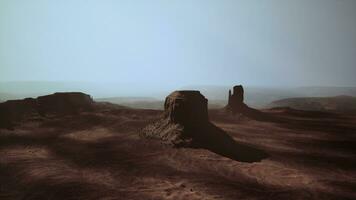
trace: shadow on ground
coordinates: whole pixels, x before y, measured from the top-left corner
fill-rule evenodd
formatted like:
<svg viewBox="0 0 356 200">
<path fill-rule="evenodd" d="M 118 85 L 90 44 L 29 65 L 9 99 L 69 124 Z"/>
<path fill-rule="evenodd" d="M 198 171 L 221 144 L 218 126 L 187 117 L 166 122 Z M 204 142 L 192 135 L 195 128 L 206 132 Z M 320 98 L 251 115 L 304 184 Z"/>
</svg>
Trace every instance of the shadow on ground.
<svg viewBox="0 0 356 200">
<path fill-rule="evenodd" d="M 211 151 L 222 156 L 229 158 L 236 161 L 243 162 L 259 162 L 263 159 L 267 158 L 268 154 L 262 150 L 258 149 L 254 147 L 238 143 L 233 139 L 230 135 L 220 128 L 209 122 L 208 124 L 195 130 L 193 128 L 192 133 L 193 140 L 198 141 L 197 146 Z"/>
</svg>

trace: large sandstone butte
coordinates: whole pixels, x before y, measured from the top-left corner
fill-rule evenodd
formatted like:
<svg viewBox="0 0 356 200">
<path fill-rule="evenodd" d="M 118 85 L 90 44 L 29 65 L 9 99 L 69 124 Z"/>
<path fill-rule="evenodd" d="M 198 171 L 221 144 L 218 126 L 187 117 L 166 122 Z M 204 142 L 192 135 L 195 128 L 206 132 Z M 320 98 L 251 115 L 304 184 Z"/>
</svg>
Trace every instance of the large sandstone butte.
<svg viewBox="0 0 356 200">
<path fill-rule="evenodd" d="M 44 117 L 50 115 L 59 115 L 74 114 L 83 111 L 89 111 L 93 109 L 94 102 L 90 96 L 86 94 L 79 92 L 64 92 L 62 93 L 56 93 L 49 95 L 37 97 L 36 99 L 32 98 L 28 98 L 21 100 L 10 100 L 0 104 L 0 127 L 7 128 L 13 127 L 15 123 L 20 123 L 23 119 Z"/>
<path fill-rule="evenodd" d="M 209 123 L 208 116 L 207 104 L 208 100 L 198 91 L 176 91 L 167 96 L 164 105 L 164 112 L 162 118 L 156 122 L 144 128 L 141 134 L 146 137 L 153 138 L 157 138 L 162 140 L 166 143 L 171 144 L 175 146 L 192 146 L 197 145 L 195 140 L 197 136 L 196 130 L 206 127 Z"/>
<path fill-rule="evenodd" d="M 204 148 L 212 151 L 216 153 L 236 160 L 249 162 L 258 161 L 267 155 L 256 149 L 246 146 L 238 144 L 226 133 L 221 129 L 217 127 L 209 121 L 208 114 L 208 109 L 207 105 L 208 101 L 199 91 L 176 91 L 167 96 L 164 105 L 164 112 L 161 118 L 154 123 L 144 128 L 141 133 L 141 136 L 148 138 L 159 139 L 164 143 L 172 145 L 176 147 L 183 147 Z"/>
<path fill-rule="evenodd" d="M 208 123 L 208 113 L 207 106 L 208 100 L 198 91 L 175 91 L 166 98 L 164 106 L 165 110 L 165 115 L 172 123 L 176 123 L 181 124 L 184 126 L 195 126 L 199 124 L 203 124 Z"/>
</svg>

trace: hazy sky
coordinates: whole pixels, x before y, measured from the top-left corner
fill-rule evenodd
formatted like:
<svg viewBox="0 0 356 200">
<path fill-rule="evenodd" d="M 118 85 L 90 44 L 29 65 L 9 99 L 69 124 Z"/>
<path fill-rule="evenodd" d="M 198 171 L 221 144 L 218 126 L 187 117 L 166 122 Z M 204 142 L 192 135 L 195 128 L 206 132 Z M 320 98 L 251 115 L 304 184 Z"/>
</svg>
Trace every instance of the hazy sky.
<svg viewBox="0 0 356 200">
<path fill-rule="evenodd" d="M 20 80 L 118 82 L 165 88 L 196 84 L 225 85 L 240 83 L 251 85 L 288 86 L 322 85 L 333 86 L 356 86 L 356 0 L 350 0 L 167 0 L 10 0 L 0 0 L 0 81 L 16 81 Z"/>
</svg>

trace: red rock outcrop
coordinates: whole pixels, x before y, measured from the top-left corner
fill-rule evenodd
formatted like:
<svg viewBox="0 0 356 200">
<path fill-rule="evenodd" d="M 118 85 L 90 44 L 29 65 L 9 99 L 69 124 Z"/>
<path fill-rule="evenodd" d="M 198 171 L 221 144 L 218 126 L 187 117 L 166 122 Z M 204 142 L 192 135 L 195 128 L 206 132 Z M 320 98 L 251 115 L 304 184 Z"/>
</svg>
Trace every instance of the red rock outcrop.
<svg viewBox="0 0 356 200">
<path fill-rule="evenodd" d="M 173 123 L 177 123 L 181 124 L 185 126 L 191 126 L 195 124 L 208 123 L 208 111 L 207 106 L 208 100 L 202 95 L 201 95 L 199 91 L 175 91 L 166 98 L 164 106 L 165 110 L 165 116 Z"/>
<path fill-rule="evenodd" d="M 208 117 L 208 113 L 207 104 L 208 100 L 198 91 L 176 91 L 167 96 L 164 105 L 164 112 L 162 118 L 155 123 L 148 126 L 142 131 L 141 135 L 151 138 L 158 138 L 162 140 L 166 143 L 172 144 L 175 146 L 193 146 L 193 138 L 195 134 L 193 130 L 198 129 L 205 126 L 209 123 Z"/>
</svg>

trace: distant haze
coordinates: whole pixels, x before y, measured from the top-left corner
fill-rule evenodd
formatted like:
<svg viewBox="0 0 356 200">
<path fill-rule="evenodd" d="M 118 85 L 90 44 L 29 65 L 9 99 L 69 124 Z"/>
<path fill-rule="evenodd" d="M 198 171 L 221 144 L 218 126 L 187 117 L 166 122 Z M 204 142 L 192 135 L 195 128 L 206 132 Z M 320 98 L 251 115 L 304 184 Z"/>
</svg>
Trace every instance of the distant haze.
<svg viewBox="0 0 356 200">
<path fill-rule="evenodd" d="M 87 91 L 93 91 L 100 96 L 108 96 L 113 89 L 120 95 L 148 96 L 151 94 L 169 91 L 189 85 L 221 85 L 228 86 L 238 84 L 272 87 L 327 86 L 356 86 L 356 0 L 271 0 L 267 1 L 251 0 L 154 0 L 150 1 L 142 0 L 74 0 L 51 1 L 47 0 L 0 0 L 0 81 L 47 81 L 68 82 L 64 90 L 84 89 L 76 86 L 76 82 L 89 82 L 93 85 Z M 44 89 L 52 90 L 51 85 L 43 84 Z M 15 88 L 10 93 L 19 91 Z"/>
<path fill-rule="evenodd" d="M 116 82 L 97 83 L 93 82 L 34 82 L 29 81 L 25 82 L 1 82 L 0 87 L 0 102 L 13 99 L 20 99 L 28 97 L 35 97 L 56 92 L 79 91 L 89 94 L 96 100 L 101 101 L 106 101 L 132 107 L 141 108 L 162 108 L 164 99 L 172 90 L 166 90 L 157 88 L 145 89 L 146 85 L 129 85 Z M 356 87 L 281 87 L 260 87 L 244 85 L 245 95 L 245 102 L 249 105 L 258 108 L 264 107 L 274 101 L 286 98 L 301 97 L 327 97 L 345 95 L 356 97 Z M 198 90 L 209 100 L 209 107 L 220 107 L 226 105 L 228 96 L 228 90 L 233 87 L 230 85 L 186 85 L 188 86 L 173 88 L 173 90 Z"/>
</svg>

